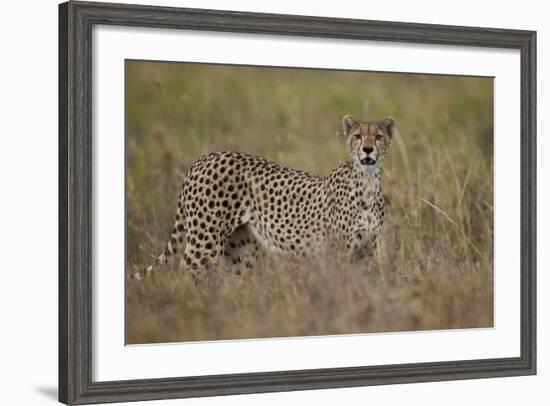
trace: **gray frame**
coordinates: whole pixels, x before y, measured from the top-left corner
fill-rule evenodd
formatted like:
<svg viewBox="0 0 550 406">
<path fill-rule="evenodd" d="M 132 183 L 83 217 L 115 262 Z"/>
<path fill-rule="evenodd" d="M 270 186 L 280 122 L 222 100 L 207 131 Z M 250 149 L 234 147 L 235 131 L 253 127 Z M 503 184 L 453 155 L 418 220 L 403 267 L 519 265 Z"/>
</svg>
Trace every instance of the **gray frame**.
<svg viewBox="0 0 550 406">
<path fill-rule="evenodd" d="M 298 390 L 525 375 L 536 374 L 536 32 L 526 31 L 343 19 L 206 10 L 79 2 L 70 2 L 59 5 L 59 401 L 68 404 L 79 404 Z M 521 355 L 516 358 L 484 359 L 461 361 L 253 373 L 195 377 L 99 382 L 92 381 L 92 326 L 91 322 L 92 276 L 92 131 L 91 66 L 92 28 L 94 24 L 301 36 L 451 45 L 519 49 L 521 55 Z"/>
</svg>

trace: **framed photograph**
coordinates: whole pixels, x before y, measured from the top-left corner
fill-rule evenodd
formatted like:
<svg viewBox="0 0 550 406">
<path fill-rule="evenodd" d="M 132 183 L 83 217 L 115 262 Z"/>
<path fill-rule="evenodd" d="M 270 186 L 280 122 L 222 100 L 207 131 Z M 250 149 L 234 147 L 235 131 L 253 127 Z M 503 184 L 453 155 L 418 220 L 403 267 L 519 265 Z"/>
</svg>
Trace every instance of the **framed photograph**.
<svg viewBox="0 0 550 406">
<path fill-rule="evenodd" d="M 536 374 L 536 77 L 535 32 L 526 31 L 99 3 L 70 2 L 59 5 L 59 265 L 59 400 L 67 405 L 524 375 Z"/>
</svg>

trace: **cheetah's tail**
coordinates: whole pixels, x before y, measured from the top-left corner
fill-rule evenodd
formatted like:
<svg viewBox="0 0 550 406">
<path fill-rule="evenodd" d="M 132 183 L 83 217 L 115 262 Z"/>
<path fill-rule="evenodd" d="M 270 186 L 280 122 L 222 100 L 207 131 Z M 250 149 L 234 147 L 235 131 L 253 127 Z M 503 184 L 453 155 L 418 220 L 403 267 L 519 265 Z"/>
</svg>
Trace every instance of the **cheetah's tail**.
<svg viewBox="0 0 550 406">
<path fill-rule="evenodd" d="M 151 265 L 141 272 L 135 272 L 132 278 L 140 280 L 151 275 L 159 266 L 167 263 L 170 258 L 178 252 L 179 248 L 185 240 L 186 234 L 183 205 L 183 194 L 180 194 L 178 202 L 178 211 L 175 220 L 174 225 L 167 242 L 164 250 Z"/>
<path fill-rule="evenodd" d="M 153 262 L 153 263 L 141 272 L 137 271 L 132 275 L 134 279 L 141 280 L 149 276 L 154 272 L 162 265 L 167 264 L 169 259 L 178 252 L 178 248 L 185 239 L 186 233 L 183 228 L 178 229 L 176 224 L 175 228 L 172 232 L 164 250 Z"/>
</svg>

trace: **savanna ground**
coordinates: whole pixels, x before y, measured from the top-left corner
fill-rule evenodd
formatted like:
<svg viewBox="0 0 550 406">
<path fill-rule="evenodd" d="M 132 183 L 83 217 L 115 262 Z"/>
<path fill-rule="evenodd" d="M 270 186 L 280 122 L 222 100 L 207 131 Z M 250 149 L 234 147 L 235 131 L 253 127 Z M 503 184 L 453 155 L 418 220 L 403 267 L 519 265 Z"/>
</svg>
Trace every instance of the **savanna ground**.
<svg viewBox="0 0 550 406">
<path fill-rule="evenodd" d="M 360 119 L 380 119 L 389 114 L 396 118 L 399 129 L 384 165 L 383 188 L 387 203 L 386 216 L 375 257 L 365 266 L 348 265 L 337 252 L 301 262 L 267 258 L 255 268 L 238 276 L 221 271 L 204 283 L 195 285 L 188 273 L 178 271 L 179 258 L 145 281 L 127 280 L 127 343 L 139 343 L 336 334 L 483 327 L 493 326 L 493 84 L 490 78 L 413 75 L 138 62 L 126 62 L 127 153 L 127 274 L 146 268 L 161 251 L 172 228 L 181 181 L 186 170 L 202 155 L 217 150 L 236 150 L 258 155 L 291 167 L 323 175 L 347 159 L 343 139 L 339 137 L 342 115 L 349 113 Z"/>
</svg>

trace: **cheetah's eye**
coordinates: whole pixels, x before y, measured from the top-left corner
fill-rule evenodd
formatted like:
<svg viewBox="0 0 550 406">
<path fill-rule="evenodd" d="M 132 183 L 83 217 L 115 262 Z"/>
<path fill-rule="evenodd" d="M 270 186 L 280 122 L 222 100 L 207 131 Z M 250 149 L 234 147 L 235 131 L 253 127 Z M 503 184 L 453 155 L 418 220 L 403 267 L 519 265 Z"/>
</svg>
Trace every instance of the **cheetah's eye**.
<svg viewBox="0 0 550 406">
<path fill-rule="evenodd" d="M 382 139 L 382 135 L 378 134 L 375 136 L 375 141 L 380 141 Z"/>
<path fill-rule="evenodd" d="M 354 136 L 357 140 L 361 140 L 362 138 L 361 134 L 357 133 L 359 134 L 355 134 Z"/>
</svg>

